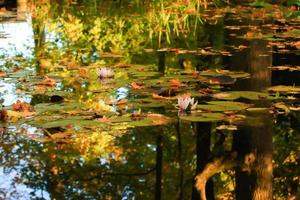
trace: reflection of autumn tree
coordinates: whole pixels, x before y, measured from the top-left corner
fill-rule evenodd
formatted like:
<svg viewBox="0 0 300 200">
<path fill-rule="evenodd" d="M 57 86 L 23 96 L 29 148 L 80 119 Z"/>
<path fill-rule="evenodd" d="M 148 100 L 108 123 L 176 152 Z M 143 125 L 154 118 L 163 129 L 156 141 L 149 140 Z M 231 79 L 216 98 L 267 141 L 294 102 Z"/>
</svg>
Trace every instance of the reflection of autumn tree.
<svg viewBox="0 0 300 200">
<path fill-rule="evenodd" d="M 253 168 L 249 174 L 238 170 L 236 172 L 236 197 L 240 199 L 272 199 L 272 173 L 273 169 L 272 158 L 272 122 L 271 117 L 268 111 L 254 112 L 253 116 L 249 115 L 250 119 L 252 117 L 259 122 L 264 122 L 257 125 L 253 124 L 249 126 L 246 130 L 241 129 L 239 133 L 236 136 L 234 142 L 234 147 L 239 152 L 243 154 L 248 153 L 253 153 L 255 157 L 254 159 Z M 249 68 L 246 70 L 251 73 L 252 77 L 244 89 L 249 90 L 260 91 L 271 85 L 271 72 L 269 68 L 272 64 L 272 59 L 271 48 L 267 46 L 268 42 L 260 40 L 250 40 L 250 48 L 247 61 L 244 66 Z M 263 100 L 257 102 L 258 107 L 268 107 L 270 106 L 268 102 Z"/>
<path fill-rule="evenodd" d="M 196 185 L 198 190 L 201 191 L 202 199 L 206 199 L 204 193 L 205 189 L 204 189 L 207 179 L 219 172 L 236 167 L 236 199 L 272 199 L 272 173 L 273 169 L 272 162 L 272 121 L 268 110 L 259 112 L 258 111 L 253 114 L 250 112 L 248 116 L 251 121 L 248 125 L 240 128 L 234 136 L 233 148 L 233 152 L 230 156 L 217 159 L 211 163 L 207 164 L 203 171 L 197 177 Z M 259 40 L 250 40 L 249 45 L 250 48 L 247 50 L 232 56 L 230 66 L 235 67 L 235 69 L 243 70 L 249 72 L 253 78 L 245 81 L 238 90 L 249 90 L 260 91 L 271 85 L 271 72 L 268 67 L 272 65 L 272 57 L 271 50 L 267 45 L 267 41 Z M 256 103 L 258 107 L 265 107 L 269 108 L 269 104 L 267 100 L 260 100 L 254 103 Z"/>
<path fill-rule="evenodd" d="M 265 111 L 250 113 L 249 118 L 255 120 L 250 125 L 240 129 L 234 138 L 233 148 L 242 156 L 251 153 L 255 155 L 244 162 L 253 162 L 253 167 L 250 172 L 245 172 L 238 168 L 236 172 L 236 195 L 237 199 L 272 199 L 272 173 L 273 169 L 272 158 L 272 122 L 270 114 L 268 114 L 268 110 Z M 241 90 L 249 90 L 260 91 L 271 85 L 271 72 L 269 68 L 272 64 L 272 58 L 271 49 L 268 45 L 267 41 L 252 39 L 249 43 L 249 49 L 244 52 L 244 56 L 240 56 L 240 58 L 244 58 L 245 62 L 235 63 L 237 62 L 233 60 L 237 57 L 232 57 L 233 65 L 236 66 L 243 65 L 243 69 L 251 74 L 252 78 L 244 83 L 240 89 Z M 259 100 L 256 106 L 269 108 L 269 103 L 265 100 Z M 262 123 L 254 123 L 256 122 L 264 122 Z"/>
</svg>

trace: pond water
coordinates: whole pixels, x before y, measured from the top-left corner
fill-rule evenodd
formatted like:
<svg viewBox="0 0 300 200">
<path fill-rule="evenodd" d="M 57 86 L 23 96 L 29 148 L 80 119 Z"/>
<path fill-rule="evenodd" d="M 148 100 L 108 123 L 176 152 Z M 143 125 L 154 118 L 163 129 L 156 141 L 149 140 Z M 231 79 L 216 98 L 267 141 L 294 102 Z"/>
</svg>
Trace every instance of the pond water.
<svg viewBox="0 0 300 200">
<path fill-rule="evenodd" d="M 267 4 L 236 6 L 210 6 L 205 9 L 194 4 L 158 3 L 132 2 L 128 5 L 121 1 L 91 1 L 85 3 L 65 1 L 61 2 L 49 1 L 22 4 L 16 9 L 0 11 L 0 96 L 2 107 L 0 111 L 0 199 L 191 199 L 198 199 L 206 193 L 207 199 L 297 199 L 300 195 L 299 141 L 300 106 L 300 26 L 299 11 L 287 7 Z"/>
</svg>

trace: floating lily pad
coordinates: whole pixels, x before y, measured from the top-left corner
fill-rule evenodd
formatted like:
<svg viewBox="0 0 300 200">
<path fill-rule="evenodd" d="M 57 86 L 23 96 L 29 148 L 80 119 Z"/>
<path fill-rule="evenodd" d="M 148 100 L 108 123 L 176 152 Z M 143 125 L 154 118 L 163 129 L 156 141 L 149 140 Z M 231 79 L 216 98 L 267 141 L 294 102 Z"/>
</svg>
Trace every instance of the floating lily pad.
<svg viewBox="0 0 300 200">
<path fill-rule="evenodd" d="M 166 106 L 166 102 L 161 100 L 157 100 L 150 98 L 152 99 L 148 98 L 143 98 L 145 99 L 139 99 L 133 102 L 132 105 L 133 107 L 137 107 L 152 108 L 157 108 Z"/>
<path fill-rule="evenodd" d="M 209 103 L 207 104 L 201 104 L 197 105 L 197 109 L 208 110 L 217 112 L 232 111 L 237 111 L 245 109 L 251 106 L 251 105 L 239 102 L 229 101 L 211 101 L 206 103 Z"/>
<path fill-rule="evenodd" d="M 267 99 L 271 99 L 271 98 L 267 93 L 251 91 L 229 91 L 227 92 L 223 92 L 214 94 L 213 97 L 218 99 L 229 100 L 235 100 L 241 98 L 243 98 L 251 100 Z"/>
<path fill-rule="evenodd" d="M 246 78 L 250 77 L 250 74 L 245 72 L 240 71 L 236 71 L 220 70 L 221 71 L 215 70 L 206 70 L 208 71 L 204 71 L 199 74 L 202 76 L 218 76 L 223 75 L 230 76 L 232 78 Z"/>
<path fill-rule="evenodd" d="M 267 89 L 270 91 L 275 92 L 290 93 L 300 93 L 300 87 L 295 86 L 291 86 L 277 85 L 278 86 L 274 86 Z"/>
<path fill-rule="evenodd" d="M 225 118 L 224 114 L 218 113 L 193 113 L 189 115 L 183 115 L 183 114 L 179 116 L 180 119 L 185 121 L 194 122 L 212 122 L 221 121 L 225 119 Z"/>
<path fill-rule="evenodd" d="M 157 72 L 150 71 L 146 72 L 148 71 L 135 71 L 137 72 L 132 72 L 132 76 L 140 78 L 145 77 L 143 78 L 149 77 L 153 77 L 158 76 L 161 74 Z"/>
<path fill-rule="evenodd" d="M 126 115 L 126 116 L 113 117 L 109 119 L 111 123 L 125 123 L 130 127 L 138 127 L 151 126 L 162 125 L 167 124 L 173 121 L 172 119 L 163 115 L 157 114 L 141 114 L 143 115 L 133 117 L 131 116 Z"/>
<path fill-rule="evenodd" d="M 49 112 L 58 112 L 63 110 L 64 111 L 71 110 L 75 110 L 81 108 L 82 108 L 82 104 L 78 103 L 61 103 L 57 104 L 51 103 L 43 103 L 41 104 L 37 104 L 34 108 L 38 113 Z"/>
<path fill-rule="evenodd" d="M 70 125 L 82 127 L 102 127 L 107 126 L 103 123 L 98 121 L 92 120 L 87 120 L 82 117 L 75 116 L 77 117 L 71 117 L 60 119 L 59 119 L 52 121 L 44 121 L 40 119 L 39 121 L 32 121 L 28 123 L 32 125 L 33 126 L 43 128 L 49 128 L 64 127 L 68 125 Z"/>
</svg>

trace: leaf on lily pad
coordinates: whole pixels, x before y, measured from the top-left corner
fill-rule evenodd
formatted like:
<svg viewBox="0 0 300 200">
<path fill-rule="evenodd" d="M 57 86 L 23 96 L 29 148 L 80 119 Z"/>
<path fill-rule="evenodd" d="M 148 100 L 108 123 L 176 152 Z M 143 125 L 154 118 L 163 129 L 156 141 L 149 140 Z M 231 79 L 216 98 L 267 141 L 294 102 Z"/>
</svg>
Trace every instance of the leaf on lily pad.
<svg viewBox="0 0 300 200">
<path fill-rule="evenodd" d="M 188 115 L 184 114 L 180 115 L 179 118 L 184 121 L 195 122 L 212 122 L 221 121 L 225 119 L 225 115 L 221 113 L 193 113 Z"/>
<path fill-rule="evenodd" d="M 218 93 L 211 95 L 215 98 L 225 100 L 235 100 L 241 98 L 243 98 L 251 100 L 269 99 L 271 99 L 271 98 L 267 93 L 251 91 L 227 91 L 229 92 L 224 92 Z"/>
</svg>

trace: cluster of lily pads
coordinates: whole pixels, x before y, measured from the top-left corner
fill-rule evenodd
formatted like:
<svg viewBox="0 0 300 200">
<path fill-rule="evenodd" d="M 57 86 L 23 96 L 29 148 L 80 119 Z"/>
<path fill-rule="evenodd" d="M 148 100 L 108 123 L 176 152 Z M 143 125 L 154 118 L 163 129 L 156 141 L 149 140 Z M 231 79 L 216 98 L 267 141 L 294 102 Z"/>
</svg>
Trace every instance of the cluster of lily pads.
<svg viewBox="0 0 300 200">
<path fill-rule="evenodd" d="M 238 80 L 250 78 L 248 73 L 223 70 L 189 71 L 179 70 L 171 74 L 162 75 L 154 65 L 148 65 L 120 64 L 112 66 L 96 66 L 92 65 L 83 67 L 79 66 L 66 70 L 60 66 L 43 77 L 39 76 L 27 76 L 19 72 L 7 72 L 4 80 L 14 82 L 22 92 L 32 96 L 31 106 L 19 101 L 10 107 L 2 108 L 9 113 L 2 112 L 2 120 L 11 123 L 27 123 L 42 130 L 57 129 L 68 132 L 83 132 L 87 130 L 111 130 L 116 128 L 126 130 L 133 127 L 162 125 L 170 123 L 179 119 L 183 122 L 221 122 L 232 125 L 237 122 L 245 120 L 247 113 L 255 106 L 250 101 L 269 100 L 274 102 L 274 108 L 285 112 L 298 109 L 297 105 L 284 103 L 286 99 L 291 99 L 290 92 L 299 93 L 299 87 L 278 86 L 270 88 L 266 92 L 243 91 L 231 91 L 227 89 Z"/>
</svg>

